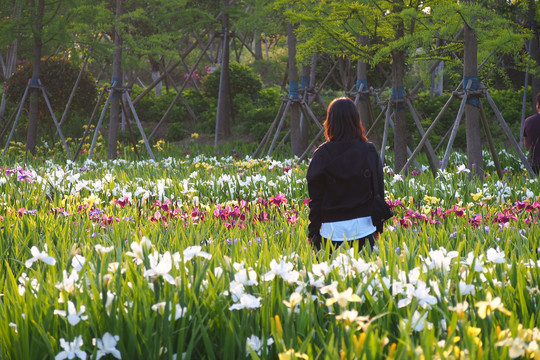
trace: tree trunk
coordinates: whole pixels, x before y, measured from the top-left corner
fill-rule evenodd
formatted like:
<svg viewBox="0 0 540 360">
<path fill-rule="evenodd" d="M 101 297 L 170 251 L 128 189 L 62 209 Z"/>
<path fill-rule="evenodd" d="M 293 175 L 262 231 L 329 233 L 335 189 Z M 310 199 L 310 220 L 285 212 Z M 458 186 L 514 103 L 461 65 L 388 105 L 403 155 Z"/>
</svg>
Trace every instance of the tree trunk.
<svg viewBox="0 0 540 360">
<path fill-rule="evenodd" d="M 5 69 L 3 69 L 3 75 L 4 81 L 7 81 L 16 70 L 16 66 L 18 45 L 18 40 L 15 40 L 13 44 L 9 46 L 6 54 L 5 64 Z M 6 90 L 2 94 L 2 98 L 0 104 L 0 120 L 4 118 L 5 111 L 7 99 L 6 94 Z"/>
<path fill-rule="evenodd" d="M 406 118 L 404 101 L 392 103 L 392 109 L 394 113 L 394 170 L 396 173 L 400 171 L 406 163 L 407 159 L 407 138 L 408 136 L 406 122 Z M 392 73 L 391 77 L 392 83 L 393 100 L 403 99 L 404 95 L 404 89 L 403 84 L 405 65 L 405 53 L 401 50 L 397 49 L 392 51 Z M 404 37 L 404 23 L 400 20 L 396 26 L 395 39 L 398 40 Z M 399 13 L 403 6 L 402 2 L 401 5 L 394 7 L 394 13 Z"/>
<path fill-rule="evenodd" d="M 407 160 L 407 139 L 408 135 L 406 123 L 406 116 L 403 102 L 395 102 L 392 106 L 394 113 L 394 169 L 396 172 L 401 170 Z M 404 88 L 403 87 L 404 68 L 405 66 L 404 61 L 405 55 L 403 51 L 392 51 L 393 56 L 392 71 L 393 100 L 403 99 Z"/>
<path fill-rule="evenodd" d="M 478 97 L 469 96 L 465 106 L 466 128 L 467 153 L 468 157 L 468 166 L 471 171 L 479 180 L 483 181 L 484 175 L 484 170 L 482 154 L 481 134 L 480 111 L 479 107 L 480 105 Z M 467 24 L 465 24 L 464 31 L 464 78 L 463 87 L 466 88 L 469 81 L 473 81 L 470 90 L 478 90 L 478 84 L 477 39 L 476 32 Z"/>
<path fill-rule="evenodd" d="M 15 39 L 12 45 L 8 46 L 6 57 L 3 68 L 3 77 L 6 82 L 16 70 L 17 57 L 18 47 L 18 39 Z M 5 112 L 6 104 L 7 100 L 6 91 L 3 91 L 1 100 L 0 105 L 0 122 L 3 121 Z M 20 18 L 21 4 L 17 2 L 13 8 L 12 17 L 17 19 Z"/>
<path fill-rule="evenodd" d="M 257 30 L 255 30 L 254 35 L 254 46 L 255 60 L 261 60 L 263 59 L 262 50 L 262 44 L 260 32 Z"/>
<path fill-rule="evenodd" d="M 161 77 L 160 66 L 159 62 L 157 62 L 152 56 L 148 56 L 151 67 L 151 72 L 152 80 L 155 81 Z M 156 98 L 161 96 L 162 95 L 162 91 L 163 85 L 161 80 L 154 88 L 154 93 Z"/>
<path fill-rule="evenodd" d="M 298 90 L 298 73 L 296 57 L 296 38 L 293 25 L 289 23 L 288 26 L 288 58 L 289 94 L 289 98 L 294 99 L 299 99 Z M 291 103 L 289 109 L 290 115 L 291 137 L 291 150 L 294 155 L 301 156 L 305 150 L 307 144 L 304 145 L 304 142 L 302 138 L 302 131 L 300 123 L 300 107 L 297 101 Z"/>
<path fill-rule="evenodd" d="M 308 115 L 301 111 L 300 113 L 299 132 L 300 138 L 298 147 L 302 146 L 303 148 L 302 155 L 308 145 L 309 141 L 309 132 L 310 126 L 312 119 L 308 117 Z M 310 88 L 310 70 L 309 59 L 304 59 L 305 64 L 302 64 L 301 72 L 300 87 L 306 91 Z M 303 98 L 307 107 L 310 103 L 309 94 L 305 92 Z"/>
<path fill-rule="evenodd" d="M 536 6 L 536 0 L 528 0 L 528 25 L 533 32 L 533 37 L 531 43 L 531 48 L 529 49 L 529 53 L 532 59 L 538 67 L 540 64 L 540 55 L 539 42 L 540 40 L 538 36 L 538 27 L 535 22 Z M 540 77 L 535 77 L 537 76 L 531 75 L 532 99 L 532 113 L 536 113 L 536 96 L 540 91 Z"/>
<path fill-rule="evenodd" d="M 434 68 L 432 67 L 431 77 L 430 96 L 431 100 L 435 97 L 441 96 L 443 91 L 443 75 L 442 75 L 444 68 L 444 63 L 442 60 L 438 60 L 438 65 Z M 439 38 L 436 41 L 436 47 L 440 47 L 442 42 Z"/>
<path fill-rule="evenodd" d="M 367 131 L 373 122 L 375 120 L 371 118 L 371 113 L 369 109 L 369 104 L 370 100 L 368 96 L 359 96 L 358 99 L 359 100 L 357 105 L 360 113 L 362 124 L 366 131 Z M 357 62 L 357 80 L 356 91 L 359 91 L 361 86 L 363 91 L 369 91 L 367 80 L 367 63 L 360 57 Z M 368 41 L 368 36 L 362 36 L 358 39 L 361 45 L 367 45 Z"/>
<path fill-rule="evenodd" d="M 266 59 L 268 62 L 269 58 L 269 44 L 270 46 L 268 38 L 266 34 L 264 34 L 265 50 Z"/>
<path fill-rule="evenodd" d="M 39 115 L 39 95 L 40 89 L 38 89 L 40 73 L 40 64 L 42 49 L 42 32 L 45 0 L 38 0 L 33 29 L 33 35 L 34 39 L 33 52 L 32 78 L 30 82 L 33 87 L 30 89 L 29 112 L 29 119 L 27 133 L 27 140 L 26 149 L 33 155 L 35 155 L 35 151 L 37 135 L 37 130 Z M 32 9 L 35 9 L 35 1 L 31 0 L 31 5 Z"/>
<path fill-rule="evenodd" d="M 441 60 L 434 70 L 431 75 L 431 86 L 430 97 L 432 98 L 437 97 L 442 95 L 443 91 L 443 78 L 444 62 L 442 61 Z"/>
<path fill-rule="evenodd" d="M 230 81 L 230 71 L 229 64 L 230 60 L 229 33 L 229 16 L 226 10 L 228 2 L 227 0 L 223 0 L 224 14 L 222 18 L 222 27 L 224 31 L 222 45 L 222 58 L 221 69 L 217 110 L 216 123 L 215 145 L 217 148 L 217 143 L 218 137 L 229 138 L 231 134 L 230 125 L 231 104 Z"/>
<path fill-rule="evenodd" d="M 111 85 L 123 86 L 122 77 L 122 40 L 120 32 L 120 26 L 119 22 L 123 12 L 123 0 L 116 0 L 116 22 L 114 34 L 114 43 L 113 64 Z M 118 126 L 119 114 L 121 110 L 120 106 L 121 92 L 113 90 L 114 92 L 110 102 L 110 118 L 108 140 L 108 149 L 107 153 L 108 159 L 116 159 L 117 155 Z"/>
</svg>

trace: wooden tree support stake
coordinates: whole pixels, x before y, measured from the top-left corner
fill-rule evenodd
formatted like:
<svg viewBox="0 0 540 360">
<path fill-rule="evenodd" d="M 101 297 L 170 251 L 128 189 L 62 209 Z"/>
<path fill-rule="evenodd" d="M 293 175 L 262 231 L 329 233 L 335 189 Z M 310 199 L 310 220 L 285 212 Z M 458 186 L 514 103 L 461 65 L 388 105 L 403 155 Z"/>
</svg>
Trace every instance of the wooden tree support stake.
<svg viewBox="0 0 540 360">
<path fill-rule="evenodd" d="M 269 129 L 263 138 L 261 142 L 255 152 L 253 156 L 258 156 L 258 154 L 264 152 L 264 148 L 265 149 L 271 135 L 278 122 L 281 117 L 282 111 L 283 109 L 283 114 L 285 114 L 288 110 L 290 104 L 287 100 L 287 102 L 282 102 L 277 114 Z"/>
<path fill-rule="evenodd" d="M 390 103 L 388 101 L 387 103 L 383 108 L 381 112 L 377 118 L 373 123 L 369 129 L 366 133 L 366 137 L 370 138 L 369 137 L 369 136 L 379 122 L 382 117 L 383 114 L 385 114 Z"/>
<path fill-rule="evenodd" d="M 122 101 L 121 104 L 124 115 L 125 113 L 126 118 L 126 122 L 130 139 L 131 142 L 133 146 L 134 151 L 136 155 L 140 161 L 141 157 L 137 149 L 137 144 L 133 135 L 132 129 L 131 128 L 129 112 L 124 101 Z"/>
<path fill-rule="evenodd" d="M 76 161 L 77 158 L 81 150 L 87 135 L 90 130 L 90 127 L 92 123 L 100 103 L 102 102 L 104 95 L 108 88 L 104 87 L 101 93 L 99 98 L 94 107 L 93 111 L 84 131 L 84 132 L 78 147 L 75 153 L 72 161 Z"/>
<path fill-rule="evenodd" d="M 38 78 L 38 83 L 45 100 L 51 115 L 56 128 L 68 156 L 69 157 L 71 158 L 71 153 L 67 145 L 64 137 L 62 133 L 59 125 L 56 119 L 56 117 L 52 108 L 45 90 L 44 87 L 39 79 Z"/>
<path fill-rule="evenodd" d="M 158 123 L 154 128 L 148 138 L 151 139 L 168 116 L 171 111 L 179 98 L 183 99 L 184 103 L 188 104 L 187 103 L 181 94 L 187 85 L 193 73 L 206 52 L 211 45 L 214 38 L 213 34 L 207 45 L 204 49 L 202 54 L 199 57 L 188 74 L 187 78 L 184 81 L 180 89 L 176 89 L 177 93 L 175 97 Z M 190 109 L 189 104 L 187 109 Z"/>
<path fill-rule="evenodd" d="M 95 129 L 91 145 L 89 151 L 87 160 L 88 159 L 89 161 L 92 157 L 95 146 L 98 136 L 100 127 L 101 127 L 104 118 L 109 104 L 112 97 L 114 91 L 111 89 L 107 98 L 106 101 L 99 118 Z M 116 81 L 112 84 L 113 88 L 116 84 Z"/>
<path fill-rule="evenodd" d="M 428 159 L 429 164 L 431 168 L 433 175 L 437 175 L 438 165 L 438 160 L 434 151 L 428 139 L 425 143 L 425 148 Z M 425 136 L 425 132 L 422 126 L 420 121 L 418 112 L 417 112 L 409 98 L 407 98 L 406 101 L 410 111 L 416 124 L 418 132 L 419 132 L 421 137 Z"/>
<path fill-rule="evenodd" d="M 383 138 L 381 146 L 380 155 L 383 166 L 384 166 L 385 160 L 385 154 L 386 144 L 388 136 L 389 126 L 391 119 L 390 120 L 391 115 L 390 102 L 391 101 L 389 98 L 388 102 L 388 106 L 386 107 L 385 118 L 384 130 L 383 134 Z"/>
<path fill-rule="evenodd" d="M 457 116 L 452 129 L 443 160 L 442 159 L 441 170 L 445 169 L 448 163 L 453 144 L 459 127 L 460 122 L 464 112 L 464 110 L 468 95 L 468 91 L 472 85 L 472 80 L 469 80 L 464 93 Z"/>
<path fill-rule="evenodd" d="M 403 167 L 399 172 L 401 174 L 411 163 L 416 157 L 420 151 L 437 124 L 440 120 L 451 104 L 454 100 L 454 96 L 450 96 L 450 97 L 443 107 L 442 109 L 427 130 L 415 149 L 409 157 L 406 163 Z"/>
<path fill-rule="evenodd" d="M 487 100 L 494 112 L 499 123 L 506 134 L 508 138 L 518 154 L 523 163 L 525 167 L 528 171 L 531 178 L 535 178 L 537 176 L 534 172 L 527 159 L 521 150 L 511 131 L 508 126 L 489 93 L 489 90 L 486 89 L 485 94 Z"/>
<path fill-rule="evenodd" d="M 2 158 L 4 157 L 16 128 L 16 126 L 20 117 L 24 103 L 27 97 L 29 88 L 32 87 L 40 89 L 48 108 L 56 128 L 68 156 L 71 157 L 71 154 L 65 140 L 55 116 L 50 103 L 44 87 L 40 80 L 38 78 L 37 85 L 31 85 L 29 80 L 18 108 L 16 117 L 11 131 L 7 141 L 6 145 L 2 154 Z"/>
<path fill-rule="evenodd" d="M 276 142 L 282 127 L 283 126 L 286 115 L 291 103 L 292 103 L 291 99 L 288 99 L 288 102 L 285 110 L 278 125 L 273 139 L 269 149 L 268 148 L 267 156 L 270 155 L 274 148 L 274 146 Z"/>
<path fill-rule="evenodd" d="M 481 121 L 488 143 L 489 148 L 493 158 L 494 163 L 499 179 L 503 179 L 503 174 L 502 169 L 500 165 L 496 149 L 493 140 L 487 119 L 486 118 L 485 112 L 482 106 L 480 106 L 480 117 Z"/>
<path fill-rule="evenodd" d="M 145 133 L 141 123 L 137 114 L 134 106 L 130 98 L 128 93 L 124 90 L 123 96 L 123 100 L 128 104 L 130 109 L 131 109 L 133 117 L 134 117 L 148 152 L 149 153 L 152 160 L 156 161 L 156 159 L 149 144 L 148 140 Z"/>
<path fill-rule="evenodd" d="M 14 123 L 9 136 L 8 137 L 5 147 L 2 154 L 2 158 L 4 157 L 16 128 L 16 126 L 20 117 L 21 112 L 25 101 L 27 97 L 29 88 L 30 86 L 30 82 L 28 82 L 28 83 L 25 90 L 17 111 L 17 114 L 15 118 Z"/>
</svg>

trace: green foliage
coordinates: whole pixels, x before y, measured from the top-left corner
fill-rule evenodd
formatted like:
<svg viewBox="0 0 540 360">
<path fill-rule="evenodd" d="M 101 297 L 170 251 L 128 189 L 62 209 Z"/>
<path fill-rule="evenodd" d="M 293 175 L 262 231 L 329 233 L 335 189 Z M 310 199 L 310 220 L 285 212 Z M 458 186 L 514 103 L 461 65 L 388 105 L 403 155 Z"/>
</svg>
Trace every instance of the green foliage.
<svg viewBox="0 0 540 360">
<path fill-rule="evenodd" d="M 54 57 L 41 60 L 41 72 L 40 79 L 48 95 L 49 100 L 54 111 L 58 112 L 63 110 L 67 103 L 73 87 L 79 74 L 80 69 L 67 60 Z M 82 75 L 70 108 L 73 112 L 82 111 L 90 113 L 94 107 L 97 95 L 97 90 L 95 85 L 95 81 L 89 72 L 85 71 Z M 6 83 L 7 89 L 6 91 L 9 101 L 16 103 L 20 102 L 28 82 L 32 75 L 32 64 L 28 63 L 19 68 L 10 78 Z M 40 112 L 43 114 L 49 114 L 44 98 L 40 96 Z"/>
<path fill-rule="evenodd" d="M 257 93 L 262 89 L 262 84 L 261 77 L 246 65 L 244 65 L 234 62 L 230 62 L 230 88 L 231 94 L 237 95 L 242 94 L 249 96 L 252 96 Z M 202 83 L 205 95 L 214 98 L 218 98 L 221 69 L 220 67 L 213 72 L 209 74 L 204 78 Z"/>
<path fill-rule="evenodd" d="M 239 94 L 234 97 L 235 122 L 237 125 L 237 131 L 244 133 L 253 135 L 258 140 L 262 139 L 279 110 L 281 102 L 280 97 L 280 89 L 276 87 L 262 90 L 254 96 L 250 96 L 243 94 Z"/>
<path fill-rule="evenodd" d="M 41 72 L 40 79 L 47 93 L 48 98 L 58 122 L 67 104 L 68 100 L 80 71 L 79 67 L 65 59 L 53 57 L 41 60 Z M 94 108 L 97 97 L 97 90 L 95 81 L 90 72 L 84 71 L 82 75 L 70 107 L 69 113 L 63 126 L 63 132 L 66 137 L 76 137 L 82 135 L 83 127 Z M 5 116 L 9 117 L 15 112 L 22 98 L 28 82 L 32 75 L 32 64 L 27 63 L 20 67 L 9 79 L 6 83 L 6 91 L 8 102 L 8 109 Z M 40 118 L 46 123 L 38 129 L 40 136 L 47 136 L 49 141 L 53 141 L 55 129 L 47 104 L 43 96 L 39 93 L 39 104 Z M 26 126 L 26 118 L 24 117 L 18 123 L 15 139 L 24 137 Z M 24 104 L 25 112 L 29 105 L 29 95 Z"/>
<path fill-rule="evenodd" d="M 156 122 L 160 120 L 176 96 L 176 91 L 169 91 L 163 93 L 160 97 L 156 97 L 153 91 L 149 93 L 136 104 L 136 110 L 140 118 L 145 121 L 152 122 Z M 204 97 L 204 96 L 193 89 L 188 89 L 181 92 L 184 98 L 196 114 L 200 114 L 210 106 L 213 101 Z M 178 99 L 171 110 L 167 118 L 169 122 L 174 122 L 178 121 L 183 122 L 188 121 L 189 115 L 188 111 L 182 101 Z M 140 86 L 134 84 L 131 97 L 136 98 L 143 90 Z"/>
<path fill-rule="evenodd" d="M 167 140 L 172 141 L 180 140 L 181 139 L 185 137 L 187 132 L 185 124 L 184 124 L 180 122 L 176 122 L 168 125 L 167 132 Z"/>
<path fill-rule="evenodd" d="M 256 60 L 251 63 L 250 66 L 261 78 L 262 81 L 265 86 L 270 86 L 279 85 L 282 83 L 284 76 L 287 71 L 287 59 L 279 60 L 275 60 L 271 59 L 269 60 Z"/>
<path fill-rule="evenodd" d="M 490 94 L 506 122 L 512 131 L 514 136 L 519 140 L 523 94 L 523 89 L 517 91 L 511 90 L 491 90 Z M 418 98 L 414 103 L 416 110 L 420 113 L 424 130 L 428 128 L 439 113 L 449 98 L 450 94 L 443 94 L 442 96 L 431 98 L 429 93 L 420 93 Z M 434 148 L 438 145 L 453 125 L 456 119 L 460 103 L 460 99 L 455 99 L 436 126 L 430 137 L 430 142 Z M 503 144 L 508 142 L 507 137 L 500 127 L 493 111 L 484 98 L 481 102 L 486 115 L 495 144 Z M 466 150 L 465 116 L 463 116 L 454 144 L 456 149 Z M 410 143 L 415 144 L 421 139 L 415 125 L 411 115 L 407 112 L 408 130 L 411 135 Z M 526 107 L 526 117 L 530 115 L 529 112 L 532 108 L 530 97 L 528 95 Z M 448 138 L 447 136 L 442 145 L 440 150 L 444 152 Z M 530 86 L 527 94 L 531 93 Z"/>
<path fill-rule="evenodd" d="M 278 111 L 281 103 L 280 97 L 281 95 L 279 87 L 271 87 L 248 94 L 241 92 L 235 95 L 233 100 L 234 130 L 235 134 L 249 134 L 258 139 L 262 138 Z M 197 122 L 192 121 L 187 109 L 182 101 L 178 100 L 172 108 L 167 118 L 167 140 L 179 140 L 191 132 L 206 133 L 214 133 L 215 125 L 217 101 L 213 98 L 205 96 L 192 89 L 182 91 L 184 98 L 198 118 Z M 156 123 L 163 117 L 176 95 L 175 91 L 170 91 L 156 98 L 153 92 L 149 93 L 136 104 L 136 111 L 142 121 Z M 139 86 L 133 86 L 132 98 L 138 96 L 142 90 Z"/>
</svg>

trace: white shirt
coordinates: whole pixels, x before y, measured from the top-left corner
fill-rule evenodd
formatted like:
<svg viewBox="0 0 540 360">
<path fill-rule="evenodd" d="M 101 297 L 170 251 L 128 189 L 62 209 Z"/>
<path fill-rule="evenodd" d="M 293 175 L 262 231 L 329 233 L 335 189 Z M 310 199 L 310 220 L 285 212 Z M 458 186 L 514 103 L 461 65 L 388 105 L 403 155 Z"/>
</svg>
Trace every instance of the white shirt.
<svg viewBox="0 0 540 360">
<path fill-rule="evenodd" d="M 349 220 L 333 222 L 322 223 L 320 231 L 321 236 L 332 241 L 342 241 L 360 239 L 372 234 L 376 231 L 376 227 L 372 223 L 371 215 L 366 217 L 362 217 Z"/>
</svg>

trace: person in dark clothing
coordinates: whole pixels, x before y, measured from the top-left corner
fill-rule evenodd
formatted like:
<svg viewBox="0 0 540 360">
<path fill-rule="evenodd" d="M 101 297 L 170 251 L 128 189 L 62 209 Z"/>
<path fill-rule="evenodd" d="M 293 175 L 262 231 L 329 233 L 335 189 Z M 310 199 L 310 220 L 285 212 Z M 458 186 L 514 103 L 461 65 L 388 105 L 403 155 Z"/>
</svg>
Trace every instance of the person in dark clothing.
<svg viewBox="0 0 540 360">
<path fill-rule="evenodd" d="M 540 93 L 538 93 L 536 97 L 537 106 L 536 104 L 537 113 L 527 118 L 524 123 L 523 134 L 524 143 L 525 147 L 529 150 L 529 163 L 534 171 L 538 176 L 540 169 Z"/>
<path fill-rule="evenodd" d="M 314 153 L 306 174 L 308 188 L 310 199 L 310 207 L 308 231 L 308 240 L 319 250 L 323 238 L 331 242 L 334 248 L 340 245 L 345 241 L 357 241 L 359 250 L 368 242 L 372 248 L 375 244 L 376 235 L 383 230 L 374 226 L 371 217 L 371 209 L 373 194 L 372 175 L 378 182 L 378 191 L 384 200 L 384 189 L 382 163 L 379 155 L 374 145 L 367 140 L 358 109 L 351 99 L 343 97 L 332 100 L 328 108 L 327 115 L 324 125 L 326 142 L 319 146 Z M 374 158 L 376 173 L 372 174 L 369 161 L 370 157 Z"/>
</svg>

